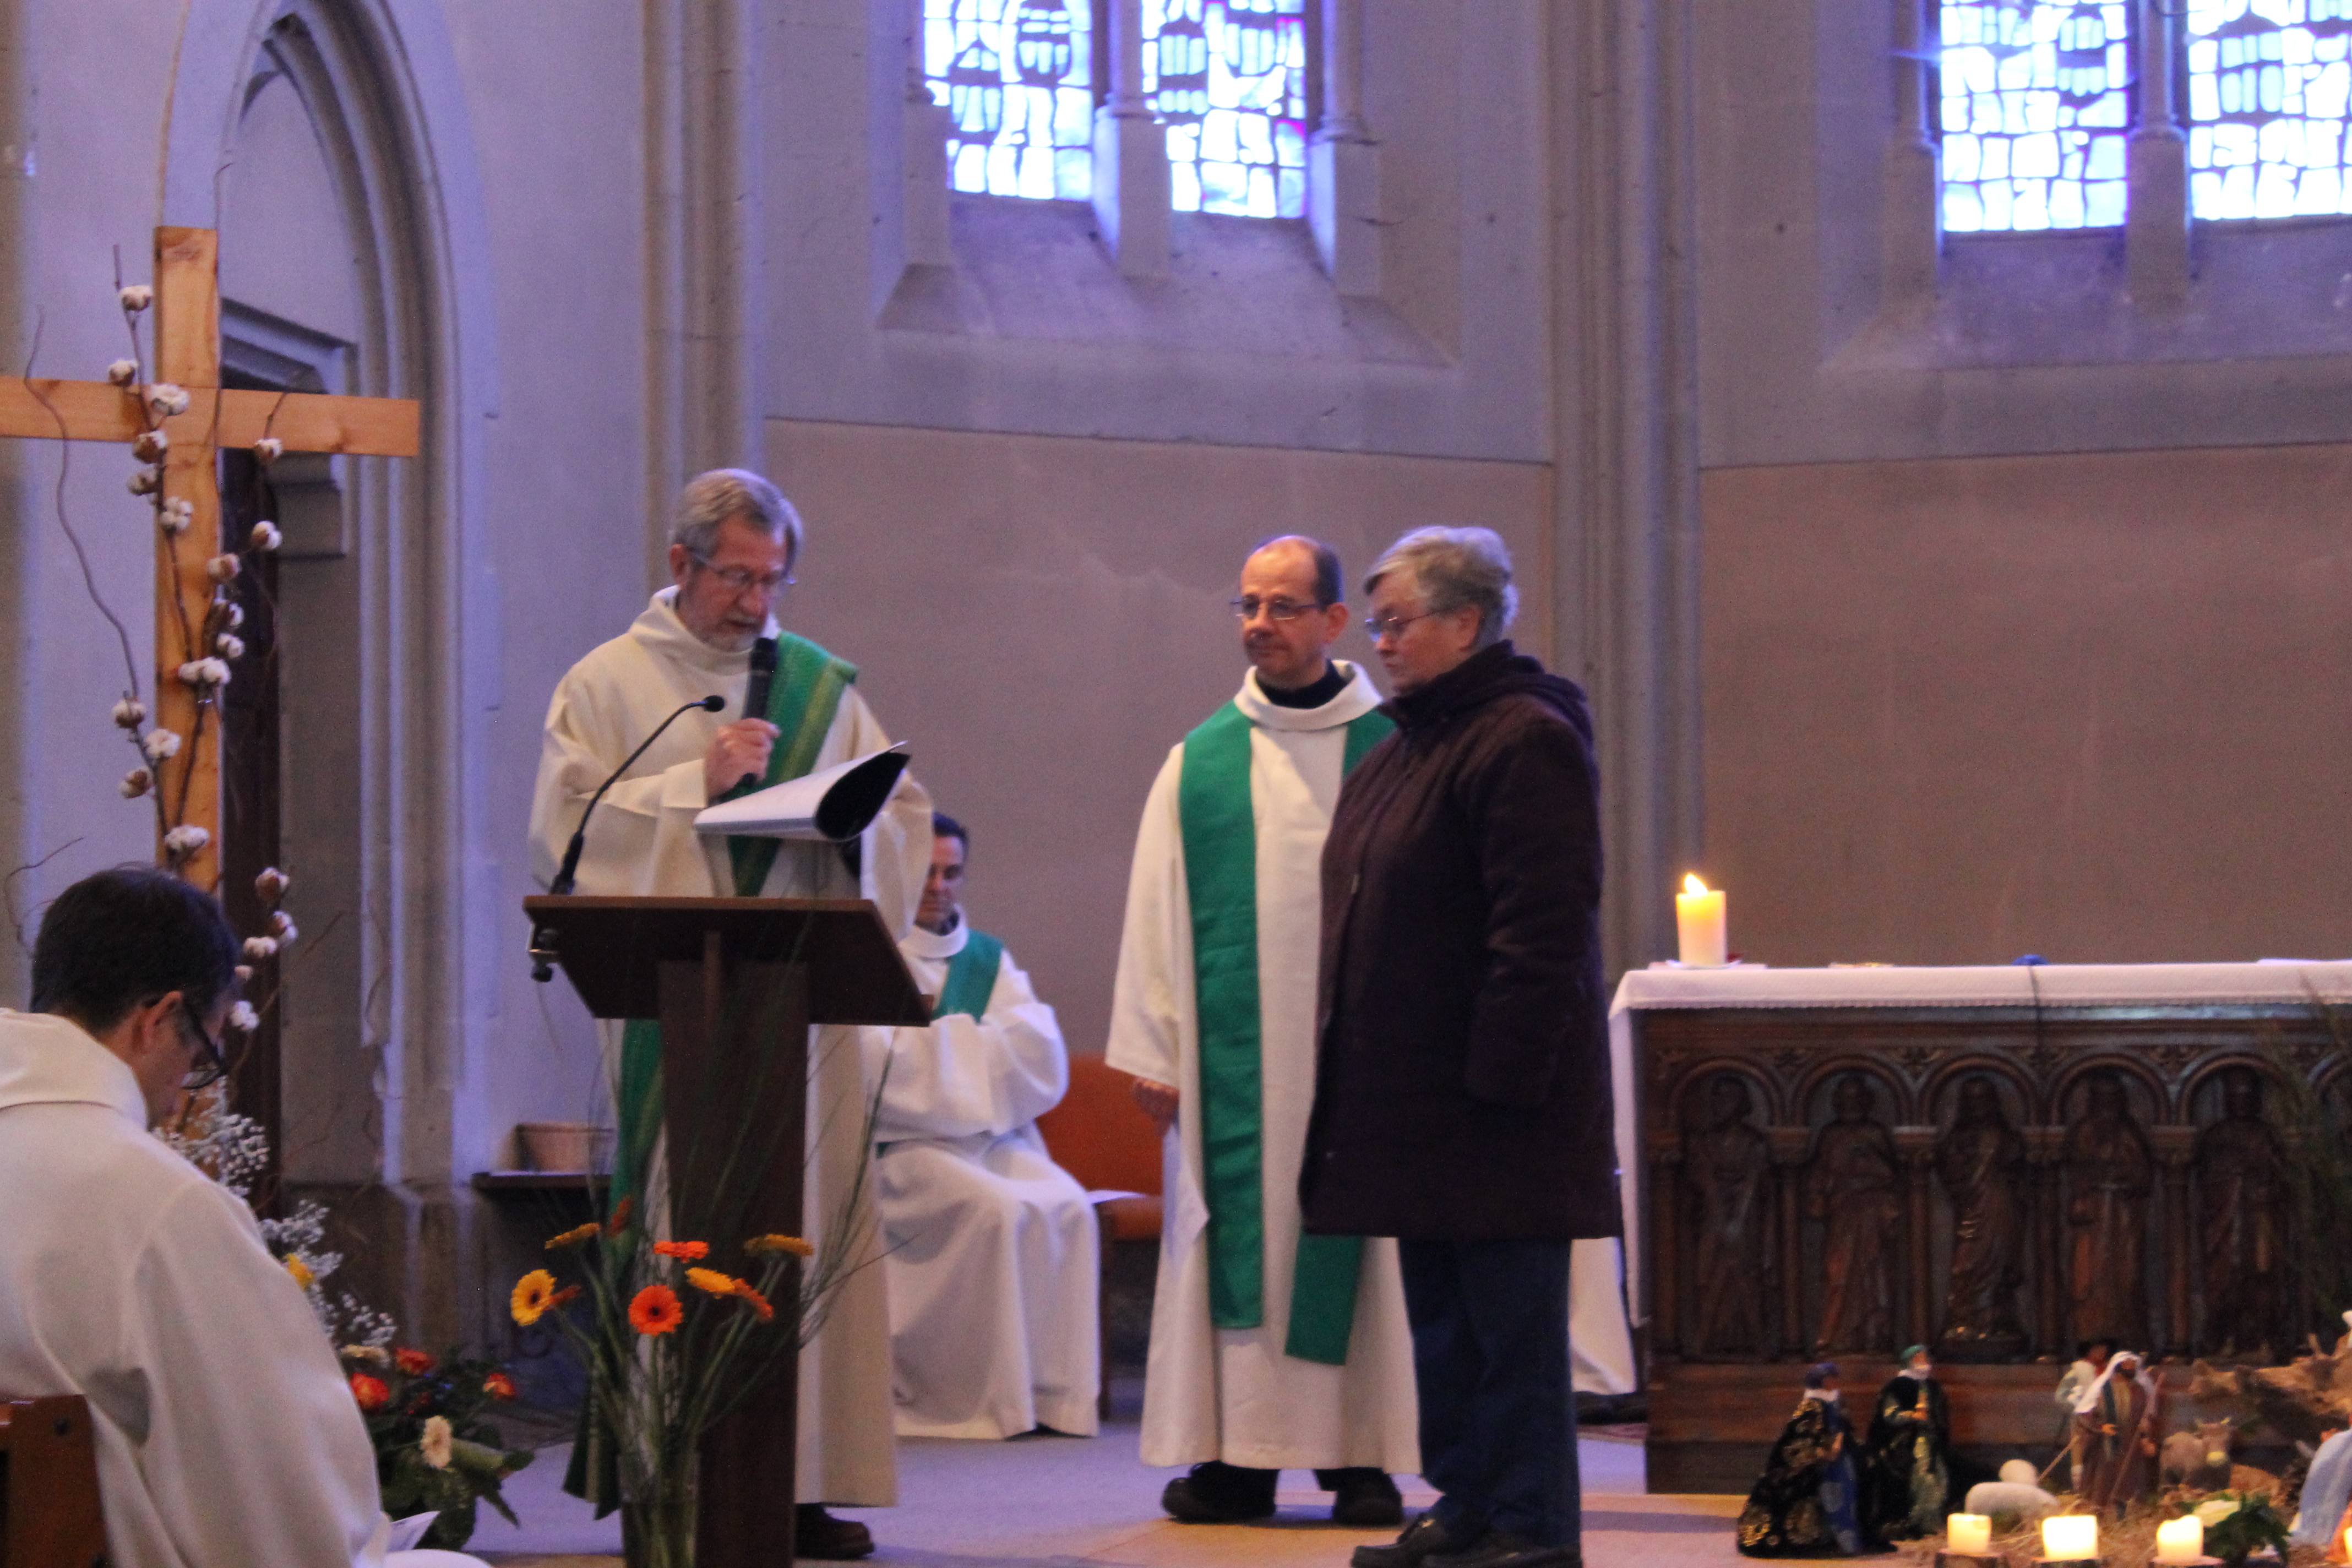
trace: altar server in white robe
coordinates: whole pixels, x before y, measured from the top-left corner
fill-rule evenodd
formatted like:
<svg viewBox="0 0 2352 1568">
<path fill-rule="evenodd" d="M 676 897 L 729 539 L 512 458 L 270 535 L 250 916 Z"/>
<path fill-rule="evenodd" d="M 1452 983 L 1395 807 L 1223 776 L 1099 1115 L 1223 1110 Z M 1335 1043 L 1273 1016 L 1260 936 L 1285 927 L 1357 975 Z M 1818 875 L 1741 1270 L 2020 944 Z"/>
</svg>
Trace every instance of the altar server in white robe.
<svg viewBox="0 0 2352 1568">
<path fill-rule="evenodd" d="M 875 1186 L 886 1242 L 898 1433 L 915 1437 L 1003 1438 L 1040 1429 L 1091 1436 L 1097 1429 L 1099 1260 L 1097 1219 L 1084 1188 L 1052 1161 L 1034 1121 L 1059 1103 L 1069 1085 L 1068 1059 L 1056 1018 L 999 940 L 972 928 L 960 904 L 971 837 L 951 816 L 934 816 L 933 855 L 915 927 L 898 945 L 919 988 L 937 999 L 932 1026 L 867 1032 L 888 1055 L 876 1130 Z"/>
<path fill-rule="evenodd" d="M 804 534 L 799 515 L 765 479 L 725 468 L 698 476 L 683 489 L 667 560 L 675 576 L 624 634 L 589 651 L 559 684 L 547 716 L 531 823 L 534 875 L 551 882 L 592 795 L 676 710 L 710 693 L 724 698 L 723 712 L 689 711 L 671 723 L 604 795 L 588 824 L 573 889 L 582 894 L 870 898 L 895 938 L 908 930 L 929 864 L 929 798 L 908 775 L 856 844 L 857 871 L 833 844 L 705 837 L 693 828 L 695 816 L 748 779 L 771 784 L 887 747 L 890 741 L 854 686 L 856 669 L 812 642 L 782 632 L 771 612 L 793 581 Z M 857 1557 L 873 1550 L 866 1526 L 826 1514 L 822 1505 L 881 1506 L 896 1502 L 887 1298 L 881 1268 L 850 1271 L 824 1328 L 800 1359 L 798 1439 L 799 1546 L 802 1556 Z M 871 1092 L 856 1029 L 835 1026 L 812 1030 L 806 1224 L 809 1240 L 853 1258 L 879 1249 L 870 1202 L 845 1236 L 825 1236 L 861 1172 Z M 658 1061 L 658 1030 L 632 1024 L 618 1045 L 625 1170 L 633 1110 L 650 1091 Z M 781 640 L 767 717 L 742 716 L 752 646 L 761 637 Z"/>
<path fill-rule="evenodd" d="M 1236 696 L 1171 752 L 1150 794 L 1133 860 L 1107 1060 L 1138 1079 L 1137 1099 L 1173 1133 L 1168 1144 L 1167 1204 L 1146 1380 L 1141 1454 L 1147 1465 L 1193 1467 L 1167 1487 L 1162 1507 L 1180 1521 L 1231 1521 L 1271 1515 L 1279 1470 L 1308 1468 L 1335 1497 L 1333 1518 L 1366 1527 L 1398 1522 L 1402 1510 L 1391 1474 L 1419 1468 L 1411 1345 L 1393 1240 L 1302 1237 L 1297 1191 L 1314 1082 L 1320 853 L 1345 770 L 1392 728 L 1365 672 L 1327 653 L 1347 622 L 1338 556 L 1320 542 L 1292 535 L 1263 544 L 1244 563 L 1234 606 L 1249 669 Z"/>
<path fill-rule="evenodd" d="M 212 1082 L 226 1070 L 217 1042 L 233 1004 L 238 943 L 214 900 L 160 870 L 127 868 L 100 873 L 68 889 L 46 912 L 34 953 L 32 1013 L 0 1013 L 0 1395 L 19 1399 L 80 1394 L 89 1405 L 110 1561 L 117 1568 L 247 1568 L 260 1564 L 412 1568 L 483 1568 L 478 1558 L 438 1551 L 386 1552 L 373 1444 L 334 1350 L 296 1283 L 266 1248 L 251 1210 L 147 1131 L 175 1110 L 184 1085 Z"/>
</svg>

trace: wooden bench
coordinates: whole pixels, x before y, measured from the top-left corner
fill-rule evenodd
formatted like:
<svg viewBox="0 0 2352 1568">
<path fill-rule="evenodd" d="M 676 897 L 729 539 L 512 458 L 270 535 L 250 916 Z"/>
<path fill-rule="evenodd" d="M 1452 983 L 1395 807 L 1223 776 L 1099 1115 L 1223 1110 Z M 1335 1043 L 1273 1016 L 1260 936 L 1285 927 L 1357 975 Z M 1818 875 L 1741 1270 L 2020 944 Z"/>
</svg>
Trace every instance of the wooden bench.
<svg viewBox="0 0 2352 1568">
<path fill-rule="evenodd" d="M 90 1422 L 85 1400 L 78 1394 L 23 1400 L 0 1399 L 0 1568 L 103 1568 L 109 1558 Z"/>
</svg>

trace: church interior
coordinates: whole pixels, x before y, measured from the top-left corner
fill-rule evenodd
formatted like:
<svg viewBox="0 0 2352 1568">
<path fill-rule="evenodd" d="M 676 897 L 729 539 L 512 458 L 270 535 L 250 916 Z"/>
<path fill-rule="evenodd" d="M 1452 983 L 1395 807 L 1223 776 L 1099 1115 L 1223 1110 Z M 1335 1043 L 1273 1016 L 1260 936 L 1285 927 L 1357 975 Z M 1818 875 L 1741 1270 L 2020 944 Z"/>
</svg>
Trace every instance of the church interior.
<svg viewBox="0 0 2352 1568">
<path fill-rule="evenodd" d="M 557 1235 L 609 1220 L 617 1040 L 569 975 L 539 981 L 534 789 L 567 673 L 707 562 L 675 542 L 681 489 L 709 469 L 764 475 L 806 530 L 771 599 L 780 626 L 835 654 L 969 859 L 968 908 L 1013 954 L 1070 1062 L 1037 1142 L 1104 1201 L 1076 1295 L 1100 1315 L 1098 1436 L 908 1436 L 901 1387 L 895 1507 L 846 1505 L 883 1564 L 1329 1563 L 1394 1531 L 1335 1525 L 1313 1475 L 1286 1468 L 1270 1520 L 1191 1525 L 1162 1512 L 1172 1468 L 1146 1463 L 1146 1350 L 1182 1208 L 1113 1046 L 1139 824 L 1163 764 L 1243 678 L 1235 576 L 1268 541 L 1303 535 L 1337 552 L 1349 617 L 1330 651 L 1380 685 L 1362 574 L 1410 529 L 1490 529 L 1510 557 L 1516 647 L 1589 697 L 1603 876 L 1597 909 L 1622 1237 L 1577 1242 L 1580 1409 L 1585 1552 L 1599 1568 L 1896 1551 L 1916 1564 L 2345 1563 L 2352 1415 L 2352 0 L 0 0 L 0 857 L 15 942 L 0 944 L 0 1005 L 26 1008 L 41 911 L 90 872 L 158 860 L 221 895 L 261 999 L 218 1104 L 248 1119 L 240 1187 L 341 1320 L 510 1379 L 507 1443 L 537 1450 L 465 1549 L 501 1564 L 623 1561 L 622 1525 L 562 1489 L 590 1373 L 514 1289 Z M 1933 1390 L 1936 1480 L 1840 1538 L 1816 1513 L 1806 1445 L 1847 1421 L 1859 1487 Z M 2081 1514 L 2075 1486 L 2123 1488 L 2088 1547 L 2037 1534 L 2045 1514 Z M 2191 1494 L 2230 1498 L 2192 1553 L 2151 1533 Z M 1687 875 L 1724 894 L 1694 947 Z M 807 896 L 875 897 L 867 862 Z M 1807 1379 L 1841 1363 L 1843 1415 Z M 1437 1494 L 1400 1469 L 1406 1514 Z"/>
</svg>

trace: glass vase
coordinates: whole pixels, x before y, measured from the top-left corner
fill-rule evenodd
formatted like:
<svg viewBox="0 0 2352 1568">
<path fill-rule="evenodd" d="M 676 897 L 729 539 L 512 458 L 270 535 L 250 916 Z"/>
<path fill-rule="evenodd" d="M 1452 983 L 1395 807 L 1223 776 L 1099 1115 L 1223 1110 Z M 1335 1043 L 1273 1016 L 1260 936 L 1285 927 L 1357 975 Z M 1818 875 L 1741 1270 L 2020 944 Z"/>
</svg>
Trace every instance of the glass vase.
<svg viewBox="0 0 2352 1568">
<path fill-rule="evenodd" d="M 673 1458 L 666 1456 L 656 1463 L 646 1484 L 622 1503 L 625 1568 L 694 1568 L 698 1510 L 695 1468 L 690 1455 Z"/>
</svg>

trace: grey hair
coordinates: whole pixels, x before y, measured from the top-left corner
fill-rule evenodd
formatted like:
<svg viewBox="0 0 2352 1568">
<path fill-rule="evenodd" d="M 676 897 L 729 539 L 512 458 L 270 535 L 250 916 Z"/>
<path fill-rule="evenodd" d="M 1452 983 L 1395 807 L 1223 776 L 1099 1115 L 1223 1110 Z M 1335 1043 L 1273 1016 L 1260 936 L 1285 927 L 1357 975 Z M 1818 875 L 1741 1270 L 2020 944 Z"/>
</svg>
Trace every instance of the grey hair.
<svg viewBox="0 0 2352 1568">
<path fill-rule="evenodd" d="M 1444 613 L 1467 606 L 1477 608 L 1480 617 L 1476 646 L 1482 648 L 1502 640 L 1515 616 L 1518 595 L 1511 584 L 1512 563 L 1507 545 L 1494 531 L 1479 527 L 1429 526 L 1410 531 L 1396 541 L 1373 565 L 1363 584 L 1368 596 L 1382 578 L 1401 568 L 1410 570 L 1430 613 Z"/>
<path fill-rule="evenodd" d="M 786 542 L 788 572 L 797 562 L 804 539 L 803 524 L 796 510 L 770 480 L 747 469 L 721 468 L 703 472 L 688 481 L 680 493 L 670 541 L 698 559 L 707 560 L 715 547 L 720 525 L 732 517 Z"/>
</svg>

